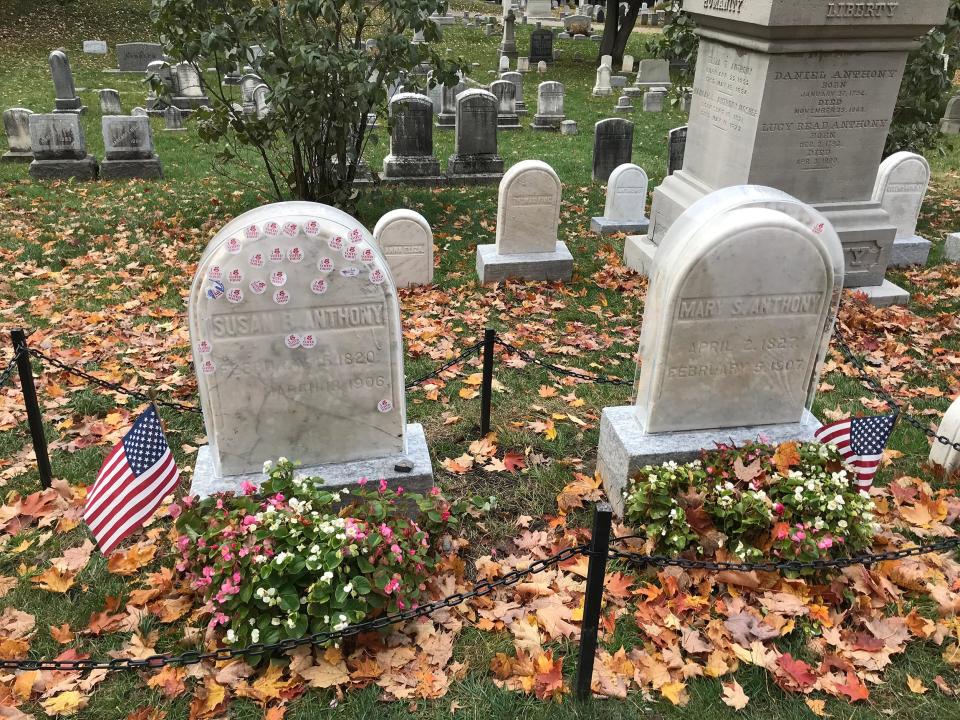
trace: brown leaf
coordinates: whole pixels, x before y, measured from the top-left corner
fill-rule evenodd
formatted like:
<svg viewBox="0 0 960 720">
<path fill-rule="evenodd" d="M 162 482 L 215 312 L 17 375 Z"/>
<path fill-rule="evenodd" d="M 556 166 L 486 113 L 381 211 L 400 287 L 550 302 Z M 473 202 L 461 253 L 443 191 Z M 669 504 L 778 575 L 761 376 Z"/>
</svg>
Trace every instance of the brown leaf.
<svg viewBox="0 0 960 720">
<path fill-rule="evenodd" d="M 749 698 L 745 693 L 742 687 L 735 679 L 730 682 L 721 684 L 723 689 L 721 699 L 724 704 L 737 710 L 743 710 L 749 702 Z"/>
<path fill-rule="evenodd" d="M 773 463 L 781 474 L 785 476 L 789 474 L 790 469 L 799 464 L 801 460 L 797 442 L 793 441 L 780 443 L 775 453 L 773 459 Z"/>
</svg>

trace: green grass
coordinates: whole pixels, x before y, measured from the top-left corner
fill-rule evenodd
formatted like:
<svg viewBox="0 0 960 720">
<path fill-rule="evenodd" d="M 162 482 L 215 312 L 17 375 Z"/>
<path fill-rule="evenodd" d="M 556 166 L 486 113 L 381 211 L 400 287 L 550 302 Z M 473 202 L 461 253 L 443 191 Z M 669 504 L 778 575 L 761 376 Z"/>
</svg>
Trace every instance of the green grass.
<svg viewBox="0 0 960 720">
<path fill-rule="evenodd" d="M 228 178 L 217 173 L 211 149 L 191 133 L 168 133 L 153 119 L 154 138 L 167 177 L 159 182 L 32 183 L 24 166 L 0 164 L 0 254 L 19 274 L 0 276 L 0 316 L 5 324 L 50 330 L 65 327 L 64 346 L 88 349 L 96 345 L 98 363 L 120 360 L 128 378 L 176 386 L 181 401 L 193 401 L 191 374 L 186 343 L 174 359 L 151 356 L 147 340 L 170 333 L 173 321 L 159 311 L 175 311 L 181 324 L 192 267 L 209 238 L 228 218 L 273 199 L 258 169 L 235 167 Z M 566 113 L 581 129 L 575 138 L 525 130 L 500 133 L 500 151 L 508 165 L 532 157 L 551 163 L 564 183 L 560 235 L 577 259 L 575 280 L 567 286 L 511 284 L 498 288 L 477 288 L 473 266 L 475 245 L 493 241 L 497 187 L 430 189 L 398 187 L 371 189 L 361 195 L 356 216 L 370 228 L 387 208 L 410 207 L 432 222 L 439 254 L 436 281 L 444 296 L 404 292 L 404 308 L 461 348 L 478 341 L 489 325 L 541 357 L 549 347 L 597 345 L 574 356 L 547 354 L 552 361 L 632 379 L 645 285 L 608 269 L 609 258 L 622 256 L 623 239 L 603 240 L 589 233 L 590 216 L 602 213 L 604 187 L 590 180 L 593 123 L 608 116 L 616 98 L 591 98 L 596 45 L 559 41 L 563 56 L 542 76 L 534 72 L 524 77 L 524 97 L 533 119 L 538 81 L 559 80 L 566 86 Z M 536 390 L 559 379 L 536 365 L 515 371 L 500 364 L 496 375 L 504 390 L 494 396 L 494 427 L 501 448 L 541 453 L 545 462 L 521 476 L 475 471 L 459 477 L 443 471 L 440 460 L 461 455 L 477 434 L 479 402 L 458 397 L 462 377 L 447 384 L 439 404 L 415 389 L 408 395 L 409 420 L 425 424 L 439 484 L 451 495 L 495 494 L 500 506 L 473 540 L 475 549 L 495 546 L 516 532 L 513 520 L 520 513 L 538 518 L 556 514 L 555 497 L 576 470 L 593 471 L 601 408 L 630 402 L 630 388 L 595 385 L 560 386 L 562 395 L 574 390 L 584 405 L 574 409 L 558 397 L 542 399 Z M 702 679 L 690 682 L 691 703 L 683 710 L 634 692 L 626 701 L 598 701 L 582 706 L 569 699 L 559 706 L 497 689 L 486 672 L 493 654 L 510 648 L 508 638 L 467 629 L 457 638 L 456 659 L 469 660 L 470 672 L 441 701 L 382 704 L 375 688 L 351 693 L 335 704 L 327 693 L 310 693 L 290 705 L 287 718 L 449 717 L 454 702 L 457 717 L 572 718 L 812 718 L 801 697 L 784 695 L 761 669 L 743 669 L 736 676 L 752 700 L 741 714 L 719 703 L 720 682 Z M 82 119 L 90 152 L 103 156 L 97 88 L 117 88 L 126 111 L 144 103 L 146 87 L 137 76 L 104 73 L 117 64 L 112 49 L 117 42 L 152 39 L 143 0 L 78 0 L 38 5 L 31 0 L 6 0 L 0 14 L 0 109 L 16 105 L 49 112 L 54 98 L 45 56 L 53 47 L 66 46 L 87 112 Z M 850 719 L 957 717 L 956 702 L 934 690 L 921 697 L 905 692 L 904 673 L 919 677 L 929 686 L 937 673 L 956 686 L 960 677 L 943 663 L 935 646 L 916 642 L 888 671 L 866 705 L 828 701 L 831 717 Z M 35 613 L 39 630 L 32 648 L 39 658 L 60 651 L 45 628 L 65 622 L 82 629 L 108 596 L 128 594 L 126 581 L 107 572 L 103 560 L 94 560 L 65 597 L 34 590 L 27 574 L 1 604 Z M 936 175 L 920 224 L 920 233 L 934 241 L 933 263 L 940 262 L 944 234 L 960 229 L 958 146 L 930 158 Z M 118 718 L 143 705 L 163 706 L 171 719 L 187 717 L 189 695 L 168 704 L 131 674 L 116 674 L 97 688 L 81 718 Z M 635 113 L 634 161 L 646 169 L 653 189 L 665 173 L 667 131 L 687 121 L 673 106 L 662 114 Z M 22 564 L 40 569 L 63 548 L 78 544 L 86 532 L 77 528 L 17 554 L 8 549 L 42 534 L 34 529 L 14 538 L 0 554 L 0 574 L 17 574 Z M 486 38 L 480 30 L 444 27 L 444 44 L 478 65 L 471 77 L 488 83 L 496 66 L 498 38 Z M 102 458 L 102 446 L 69 453 L 62 443 L 51 452 L 56 475 L 77 483 L 90 483 Z M 881 478 L 924 473 L 927 443 L 919 432 L 901 425 L 892 445 L 905 454 Z M 937 385 L 948 395 L 958 390 L 955 374 L 923 348 L 908 348 L 921 369 L 911 369 L 904 381 L 913 385 Z M 834 372 L 823 379 L 834 387 L 818 397 L 815 409 L 863 410 L 859 399 L 867 393 L 858 381 Z M 164 412 L 181 468 L 193 462 L 179 446 L 200 444 L 205 431 L 199 416 Z M 68 410 L 74 419 L 101 418 L 116 404 L 112 395 L 87 390 L 70 396 Z M 557 421 L 558 437 L 553 441 L 511 423 L 542 419 L 555 412 L 573 412 L 589 426 Z M 918 293 L 941 293 L 951 278 L 891 271 L 890 279 Z M 911 309 L 931 324 L 960 310 L 957 295 Z M 30 444 L 24 424 L 0 434 L 0 458 L 13 458 Z M 80 642 L 84 650 L 100 657 L 126 639 L 124 634 Z M 79 51 L 82 39 L 108 39 L 112 51 L 107 56 L 85 56 Z M 406 372 L 410 379 L 431 370 L 438 362 L 423 355 L 407 357 Z M 640 643 L 636 628 L 623 622 L 606 647 Z M 9 482 L 6 491 L 33 492 L 39 483 L 35 469 Z M 452 152 L 452 132 L 435 130 L 435 154 L 443 160 Z M 262 711 L 244 700 L 231 705 L 231 718 L 259 718 Z M 377 168 L 388 150 L 385 136 L 367 150 L 370 164 Z M 911 399 L 914 409 L 945 410 L 947 398 Z M 122 306 L 146 290 L 156 297 L 131 311 Z M 568 675 L 573 673 L 575 645 L 561 645 Z M 960 351 L 955 332 L 936 343 L 950 352 Z M 87 329 L 75 319 L 102 311 L 105 316 Z M 531 27 L 517 26 L 518 47 L 525 50 Z M 465 7 L 495 14 L 500 8 L 471 0 Z M 642 36 L 635 36 L 627 52 L 643 57 Z M 62 433 L 48 422 L 47 439 L 56 444 Z M 569 524 L 588 524 L 586 511 L 575 514 Z M 171 647 L 175 638 L 165 634 L 160 647 Z M 155 380 L 140 374 L 161 367 Z M 60 273 L 52 296 L 50 273 Z M 446 425 L 441 412 L 461 418 Z M 912 346 L 909 332 L 899 339 Z"/>
</svg>

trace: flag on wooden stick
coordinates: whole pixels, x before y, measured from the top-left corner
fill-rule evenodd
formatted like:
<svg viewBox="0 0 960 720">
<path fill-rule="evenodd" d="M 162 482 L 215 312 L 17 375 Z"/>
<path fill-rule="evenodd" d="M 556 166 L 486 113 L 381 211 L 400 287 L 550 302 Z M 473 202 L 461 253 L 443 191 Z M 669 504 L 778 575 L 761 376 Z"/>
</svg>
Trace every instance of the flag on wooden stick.
<svg viewBox="0 0 960 720">
<path fill-rule="evenodd" d="M 179 471 L 165 437 L 160 418 L 152 403 L 137 419 L 132 427 L 106 458 L 92 488 L 88 494 L 83 516 L 103 553 L 108 554 L 124 539 L 134 533 L 154 512 L 164 497 L 173 491 L 179 479 Z"/>
<path fill-rule="evenodd" d="M 824 444 L 835 446 L 848 464 L 853 467 L 856 473 L 855 484 L 860 490 L 869 490 L 883 457 L 883 453 L 897 419 L 896 413 L 888 415 L 850 418 L 821 427 L 815 434 L 816 439 Z"/>
</svg>

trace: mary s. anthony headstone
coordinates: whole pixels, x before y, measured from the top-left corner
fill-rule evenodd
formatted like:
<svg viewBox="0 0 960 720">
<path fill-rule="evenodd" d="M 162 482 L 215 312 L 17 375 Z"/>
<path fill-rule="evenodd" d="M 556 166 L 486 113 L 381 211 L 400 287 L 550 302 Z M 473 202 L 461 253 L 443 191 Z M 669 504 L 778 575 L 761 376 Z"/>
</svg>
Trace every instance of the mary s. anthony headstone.
<svg viewBox="0 0 960 720">
<path fill-rule="evenodd" d="M 891 253 L 890 266 L 925 265 L 932 243 L 916 234 L 917 221 L 930 179 L 930 165 L 922 155 L 903 151 L 892 154 L 881 163 L 872 196 L 890 216 L 890 221 L 897 229 Z"/>
<path fill-rule="evenodd" d="M 564 99 L 565 89 L 562 83 L 554 81 L 547 81 L 539 84 L 537 96 L 537 111 L 530 127 L 537 130 L 545 130 L 556 131 L 560 129 L 561 123 L 565 120 Z"/>
<path fill-rule="evenodd" d="M 687 126 L 683 126 L 669 130 L 668 143 L 668 168 L 667 175 L 671 175 L 682 167 L 685 152 L 687 133 Z"/>
<path fill-rule="evenodd" d="M 496 243 L 478 245 L 476 259 L 477 274 L 481 283 L 497 282 L 509 278 L 532 280 L 569 280 L 572 275 L 573 259 L 565 244 L 558 239 L 558 231 L 561 196 L 561 183 L 555 171 L 547 164 L 538 160 L 524 160 L 511 167 L 504 175 L 499 187 L 497 217 Z"/>
<path fill-rule="evenodd" d="M 396 287 L 401 288 L 416 285 L 429 285 L 433 279 L 433 235 L 429 224 L 423 216 L 414 211 L 406 209 L 397 209 L 389 212 L 382 216 L 374 228 L 373 237 L 386 260 L 391 272 Z"/>
<path fill-rule="evenodd" d="M 3 123 L 9 149 L 0 159 L 4 162 L 29 162 L 33 160 L 33 154 L 31 148 L 29 124 L 29 118 L 34 114 L 31 110 L 24 108 L 11 108 L 3 112 Z"/>
<path fill-rule="evenodd" d="M 100 178 L 105 179 L 118 179 L 135 178 L 154 179 L 163 177 L 162 168 L 159 158 L 154 152 L 152 134 L 149 117 L 143 116 L 102 116 L 102 133 L 105 151 L 105 158 L 100 166 Z"/>
<path fill-rule="evenodd" d="M 140 42 L 117 44 L 115 49 L 117 57 L 118 65 L 116 72 L 123 72 L 140 73 L 145 71 L 151 62 L 164 59 L 163 47 L 158 43 Z"/>
<path fill-rule="evenodd" d="M 947 479 L 960 468 L 960 452 L 951 446 L 960 442 L 960 398 L 956 398 L 948 408 L 937 430 L 937 435 L 944 437 L 952 444 L 948 445 L 937 440 L 932 443 L 928 459 L 931 464 L 943 468 Z"/>
<path fill-rule="evenodd" d="M 49 62 L 56 95 L 54 113 L 71 113 L 82 114 L 86 110 L 77 94 L 68 57 L 62 50 L 55 50 L 49 54 Z"/>
<path fill-rule="evenodd" d="M 610 118 L 599 121 L 595 124 L 594 139 L 592 177 L 593 181 L 606 182 L 613 169 L 623 164 L 631 162 L 634 125 L 631 121 L 619 118 Z"/>
<path fill-rule="evenodd" d="M 74 179 L 87 180 L 96 178 L 98 165 L 93 156 L 87 153 L 85 140 L 78 113 L 53 113 L 51 114 L 30 114 L 29 119 L 29 128 L 31 143 L 31 148 L 34 158 L 29 167 L 30 177 L 36 179 Z"/>
<path fill-rule="evenodd" d="M 552 63 L 554 59 L 554 54 L 553 45 L 554 37 L 553 33 L 550 29 L 544 28 L 539 21 L 531 34 L 528 59 L 531 64 L 543 62 Z"/>
<path fill-rule="evenodd" d="M 692 205 L 670 230 L 655 261 L 645 306 L 640 346 L 641 365 L 634 406 L 606 408 L 602 412 L 597 471 L 616 510 L 623 511 L 623 491 L 630 477 L 643 466 L 671 460 L 690 460 L 719 441 L 739 445 L 765 435 L 769 442 L 811 439 L 820 423 L 809 412 L 842 290 L 843 254 L 836 232 L 819 212 L 773 189 L 736 187 L 722 190 Z"/>
<path fill-rule="evenodd" d="M 220 491 L 239 490 L 242 481 L 262 482 L 262 462 L 282 456 L 301 462 L 297 475 L 321 477 L 330 488 L 352 484 L 364 477 L 422 491 L 433 484 L 430 461 L 422 426 L 406 424 L 403 351 L 399 304 L 387 264 L 368 231 L 343 211 L 317 203 L 283 202 L 250 210 L 227 224 L 208 245 L 196 271 L 189 299 L 190 336 L 209 446 L 199 449 L 191 492 L 204 496 Z"/>
<path fill-rule="evenodd" d="M 390 153 L 383 159 L 383 176 L 386 181 L 407 182 L 435 185 L 441 183 L 439 160 L 433 155 L 433 120 L 432 103 L 428 97 L 413 93 L 397 93 L 389 103 L 391 123 Z"/>
<path fill-rule="evenodd" d="M 498 104 L 497 98 L 489 92 L 481 89 L 469 89 L 459 94 L 456 99 L 455 151 L 448 160 L 448 177 L 451 182 L 480 183 L 498 181 L 503 176 L 504 162 L 497 152 L 497 126 Z"/>
<path fill-rule="evenodd" d="M 604 235 L 622 232 L 645 232 L 649 224 L 645 212 L 646 198 L 648 186 L 648 176 L 642 168 L 632 163 L 627 163 L 617 167 L 611 172 L 607 183 L 605 209 L 603 217 L 593 217 L 591 221 L 591 231 Z"/>
</svg>

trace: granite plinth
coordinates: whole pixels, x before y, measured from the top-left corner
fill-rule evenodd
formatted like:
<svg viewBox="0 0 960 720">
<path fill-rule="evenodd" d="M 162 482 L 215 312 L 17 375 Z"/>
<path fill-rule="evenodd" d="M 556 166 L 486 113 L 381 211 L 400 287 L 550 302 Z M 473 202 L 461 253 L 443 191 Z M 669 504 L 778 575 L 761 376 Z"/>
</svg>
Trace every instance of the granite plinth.
<svg viewBox="0 0 960 720">
<path fill-rule="evenodd" d="M 897 267 L 905 267 L 918 265 L 922 266 L 926 265 L 932 242 L 917 235 L 911 237 L 895 239 L 891 251 L 890 266 Z"/>
<path fill-rule="evenodd" d="M 477 274 L 481 284 L 494 283 L 510 278 L 529 280 L 567 281 L 572 278 L 573 258 L 563 241 L 557 241 L 555 251 L 544 253 L 521 253 L 505 255 L 497 253 L 496 244 L 483 244 L 477 246 L 476 265 Z"/>
<path fill-rule="evenodd" d="M 428 181 L 428 184 L 433 184 L 441 178 L 439 159 L 429 156 L 397 156 L 392 154 L 383 159 L 383 180 L 388 181 Z"/>
<path fill-rule="evenodd" d="M 646 465 L 656 465 L 667 461 L 686 462 L 696 459 L 703 449 L 713 449 L 718 441 L 740 445 L 763 436 L 771 445 L 793 440 L 809 441 L 814 439 L 814 433 L 822 424 L 808 411 L 804 409 L 801 421 L 794 423 L 663 433 L 646 433 L 638 420 L 635 405 L 604 408 L 602 412 L 596 471 L 601 477 L 606 494 L 617 515 L 622 516 L 624 505 L 624 493 L 630 478 Z"/>
<path fill-rule="evenodd" d="M 0 162 L 6 162 L 29 163 L 34 159 L 33 153 L 29 151 L 9 151 L 0 157 Z"/>
<path fill-rule="evenodd" d="M 210 105 L 209 97 L 203 96 L 198 97 L 194 96 L 174 96 L 171 100 L 172 104 L 184 112 L 192 111 Z"/>
<path fill-rule="evenodd" d="M 452 154 L 448 160 L 447 174 L 450 179 L 475 176 L 495 176 L 498 182 L 504 171 L 504 162 L 501 156 L 488 154 L 473 155 Z"/>
<path fill-rule="evenodd" d="M 600 216 L 591 218 L 591 231 L 603 235 L 608 235 L 623 232 L 646 233 L 649 226 L 649 220 L 645 217 L 641 220 L 632 221 L 612 219 Z"/>
<path fill-rule="evenodd" d="M 151 158 L 127 159 L 114 160 L 108 159 L 103 160 L 100 165 L 100 178 L 105 180 L 138 178 L 145 179 L 158 179 L 163 177 L 162 167 L 159 156 L 155 155 Z"/>
<path fill-rule="evenodd" d="M 519 118 L 517 114 L 500 114 L 497 119 L 497 130 L 521 130 L 522 126 L 519 121 Z"/>
<path fill-rule="evenodd" d="M 849 288 L 851 291 L 864 293 L 871 304 L 877 307 L 886 307 L 896 305 L 908 305 L 910 297 L 909 292 L 884 278 L 882 284 L 874 286 L 866 286 Z"/>
<path fill-rule="evenodd" d="M 58 159 L 32 160 L 29 169 L 29 176 L 34 179 L 65 179 L 92 180 L 97 178 L 98 163 L 91 154 L 82 159 Z"/>
<path fill-rule="evenodd" d="M 648 239 L 648 235 L 635 235 L 626 237 L 624 249 L 624 261 L 627 266 L 645 276 L 649 276 L 653 267 L 653 261 L 658 246 Z"/>
<path fill-rule="evenodd" d="M 439 129 L 455 129 L 455 113 L 446 113 L 440 112 L 436 118 L 435 127 Z"/>
<path fill-rule="evenodd" d="M 365 477 L 375 483 L 382 479 L 386 480 L 389 487 L 403 486 L 405 490 L 424 492 L 433 486 L 432 467 L 423 427 L 417 423 L 407 425 L 406 432 L 407 447 L 405 453 L 379 458 L 298 468 L 295 472 L 296 477 L 320 477 L 325 481 L 324 486 L 334 488 L 356 485 L 359 479 Z M 258 486 L 267 478 L 261 473 L 227 476 L 216 475 L 209 445 L 204 445 L 198 451 L 190 493 L 203 498 L 219 492 L 237 491 L 245 480 Z M 411 468 L 408 472 L 397 470 L 398 463 Z"/>
<path fill-rule="evenodd" d="M 944 246 L 944 259 L 951 262 L 960 262 L 960 233 L 952 233 L 947 236 Z"/>
</svg>

